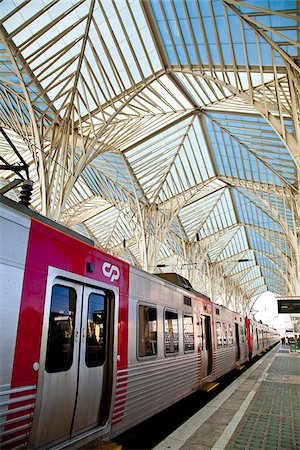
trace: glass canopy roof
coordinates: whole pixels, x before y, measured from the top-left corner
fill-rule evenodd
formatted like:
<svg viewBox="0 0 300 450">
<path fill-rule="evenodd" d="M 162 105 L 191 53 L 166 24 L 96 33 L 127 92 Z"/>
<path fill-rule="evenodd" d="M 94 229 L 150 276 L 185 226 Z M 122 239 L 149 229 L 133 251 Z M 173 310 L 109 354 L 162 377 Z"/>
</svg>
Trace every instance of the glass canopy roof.
<svg viewBox="0 0 300 450">
<path fill-rule="evenodd" d="M 282 296 L 299 294 L 300 247 L 299 240 L 299 180 L 300 158 L 299 100 L 300 96 L 299 41 L 299 3 L 295 0 L 173 0 L 42 0 L 38 1 L 3 0 L 0 7 L 1 35 L 0 125 L 1 157 L 0 187 L 10 183 L 17 175 L 34 180 L 32 208 L 92 238 L 97 246 L 147 271 L 177 271 L 189 278 L 196 289 L 228 305 L 233 296 L 247 310 L 254 297 L 268 290 Z M 17 188 L 8 194 L 18 199 L 19 192 Z M 212 289 L 212 278 L 219 289 Z"/>
</svg>

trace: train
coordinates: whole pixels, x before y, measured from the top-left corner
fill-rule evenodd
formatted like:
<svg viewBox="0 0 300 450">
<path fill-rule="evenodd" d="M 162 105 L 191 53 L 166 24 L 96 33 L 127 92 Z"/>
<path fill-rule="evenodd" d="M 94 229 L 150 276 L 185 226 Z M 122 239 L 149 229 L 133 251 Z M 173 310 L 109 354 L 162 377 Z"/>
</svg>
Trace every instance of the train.
<svg viewBox="0 0 300 450">
<path fill-rule="evenodd" d="M 88 442 L 104 442 L 113 438 L 175 403 L 276 344 L 281 339 L 276 330 L 212 302 L 210 298 L 194 290 L 187 280 L 177 274 L 171 273 L 150 274 L 96 248 L 91 240 L 1 195 L 1 348 L 0 385 L 1 415 L 1 448 L 84 448 Z"/>
</svg>

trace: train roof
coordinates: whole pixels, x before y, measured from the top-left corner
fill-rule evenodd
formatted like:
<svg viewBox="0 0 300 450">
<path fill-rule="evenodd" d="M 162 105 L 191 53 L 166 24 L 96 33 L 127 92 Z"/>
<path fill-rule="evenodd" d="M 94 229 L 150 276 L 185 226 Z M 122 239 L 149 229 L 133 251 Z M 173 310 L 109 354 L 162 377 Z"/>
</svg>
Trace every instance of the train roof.
<svg viewBox="0 0 300 450">
<path fill-rule="evenodd" d="M 21 204 L 14 201 L 0 193 L 0 203 L 5 205 L 25 215 L 45 224 L 62 232 L 89 245 L 94 246 L 94 241 L 63 225 L 42 215 L 39 213 Z"/>
<path fill-rule="evenodd" d="M 211 299 L 203 294 L 195 290 L 187 279 L 180 275 L 174 272 L 168 272 L 164 273 L 156 273 L 152 274 L 177 286 L 181 287 L 195 294 L 200 295 L 206 300 L 211 301 Z"/>
</svg>

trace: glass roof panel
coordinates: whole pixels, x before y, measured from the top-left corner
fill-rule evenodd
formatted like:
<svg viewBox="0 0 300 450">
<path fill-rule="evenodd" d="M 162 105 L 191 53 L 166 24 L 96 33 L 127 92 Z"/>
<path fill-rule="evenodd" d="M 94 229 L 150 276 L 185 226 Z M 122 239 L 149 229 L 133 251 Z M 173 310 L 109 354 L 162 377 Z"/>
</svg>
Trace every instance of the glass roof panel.
<svg viewBox="0 0 300 450">
<path fill-rule="evenodd" d="M 17 25 L 28 20 L 28 26 L 24 28 L 20 27 L 14 35 L 14 41 L 19 47 L 23 56 L 27 59 L 29 66 L 35 70 L 35 75 L 55 105 L 63 114 L 65 110 L 64 104 L 69 97 L 69 92 L 72 87 L 77 88 L 79 104 L 76 115 L 85 115 L 90 110 L 96 108 L 99 103 L 103 104 L 108 100 L 161 68 L 153 40 L 146 26 L 145 20 L 138 3 L 134 2 L 131 11 L 131 6 L 125 2 L 106 2 L 105 9 L 101 3 L 96 2 L 92 21 L 88 24 L 87 14 L 89 13 L 86 2 L 61 2 L 51 4 L 47 10 L 34 18 L 34 14 L 41 11 L 41 2 L 31 2 L 3 22 L 8 32 L 15 32 Z M 132 18 L 133 11 L 141 15 L 141 29 L 138 28 Z M 81 72 L 81 82 L 74 86 L 75 74 L 79 68 Z M 2 13 L 2 17 L 11 9 L 6 6 Z M 90 85 L 94 91 L 93 96 L 87 91 Z M 84 58 L 80 61 L 80 55 L 84 46 Z M 121 15 L 126 21 L 126 28 L 121 20 Z"/>
<path fill-rule="evenodd" d="M 223 190 L 218 189 L 217 192 L 213 192 L 202 199 L 200 199 L 183 208 L 180 213 L 179 216 L 181 222 L 189 239 L 194 240 L 197 232 L 200 233 L 201 237 L 204 237 L 203 227 L 206 221 L 209 217 L 211 213 L 223 194 Z M 218 230 L 211 230 L 210 233 Z"/>
<path fill-rule="evenodd" d="M 276 170 L 276 172 L 292 184 L 296 182 L 296 171 L 294 162 L 288 150 L 267 122 L 263 118 L 247 116 L 241 116 L 226 114 L 214 113 L 210 113 L 209 116 L 216 121 L 223 128 L 227 130 L 229 134 L 234 136 L 239 142 L 251 150 Z M 292 123 L 290 122 L 290 128 L 286 129 L 292 133 Z M 253 158 L 251 163 L 255 164 Z"/>
<path fill-rule="evenodd" d="M 277 231 L 283 234 L 283 229 L 279 224 L 275 217 L 270 210 L 265 212 L 261 209 L 265 207 L 261 203 L 257 197 L 253 196 L 251 197 L 247 190 L 247 195 L 243 195 L 240 189 L 234 191 L 234 196 L 236 203 L 238 205 L 238 215 L 241 222 L 248 224 L 252 224 L 258 227 L 262 227 L 270 230 Z"/>
<path fill-rule="evenodd" d="M 244 275 L 239 280 L 241 284 L 251 282 L 252 280 L 256 280 L 261 277 L 260 269 L 256 266 L 254 267 L 253 267 Z"/>
<path fill-rule="evenodd" d="M 151 0 L 151 6 L 164 44 L 171 64 L 192 65 L 201 61 L 203 65 L 211 63 L 216 66 L 223 64 L 230 65 L 234 63 L 238 65 L 249 64 L 255 66 L 273 66 L 271 45 L 257 33 L 244 20 L 241 29 L 239 16 L 233 14 L 229 6 L 225 7 L 217 0 L 211 2 L 190 0 L 185 9 L 181 2 L 172 3 L 168 0 L 161 2 Z M 261 28 L 291 56 L 297 56 L 297 23 L 293 16 L 285 18 L 285 22 L 281 22 L 280 31 L 276 33 L 276 40 L 273 33 L 268 32 L 271 26 L 276 27 L 271 22 L 271 18 L 276 17 L 276 2 L 268 2 L 269 12 L 254 14 L 255 9 L 255 2 L 251 2 L 250 11 L 248 6 L 234 5 L 247 15 L 251 12 L 250 23 L 254 22 Z M 275 58 L 278 66 L 283 66 L 284 63 L 279 53 L 275 50 Z M 291 1 L 289 5 L 296 11 L 296 1 Z M 260 1 L 259 8 L 263 8 Z"/>
<path fill-rule="evenodd" d="M 188 127 L 191 123 L 191 119 L 187 119 L 181 123 L 181 124 L 169 129 L 158 136 L 155 136 L 146 143 L 140 145 L 131 150 L 126 152 L 126 157 L 133 169 L 137 178 L 150 199 L 151 199 L 163 181 L 179 149 Z"/>
<path fill-rule="evenodd" d="M 207 215 L 206 220 L 202 227 L 198 230 L 201 238 L 204 238 L 222 230 L 224 228 L 230 227 L 237 223 L 234 208 L 228 189 L 222 191 L 222 195 L 215 197 L 210 196 L 203 200 L 202 200 L 201 204 L 205 212 L 206 211 L 210 211 L 210 215 Z"/>
<path fill-rule="evenodd" d="M 251 229 L 251 228 L 247 230 L 247 234 L 249 239 L 249 242 L 250 246 L 256 250 L 263 252 L 264 254 L 268 254 L 274 257 L 280 255 L 275 246 L 270 243 L 270 242 L 265 240 L 263 236 L 256 231 L 256 230 Z"/>
<path fill-rule="evenodd" d="M 242 188 L 237 188 L 236 192 L 236 196 L 242 194 L 244 200 L 240 199 L 240 203 L 247 202 L 252 202 L 252 204 L 257 206 L 263 213 L 269 217 L 263 224 L 267 228 L 271 228 L 269 223 L 277 222 L 279 216 L 283 222 L 288 224 L 291 230 L 293 227 L 293 223 L 292 212 L 288 204 L 284 203 L 282 199 L 273 192 L 260 192 L 261 198 L 247 190 Z M 274 231 L 283 231 L 280 226 L 279 229 Z"/>
<path fill-rule="evenodd" d="M 196 134 L 199 127 L 196 122 L 195 126 L 190 129 L 186 139 L 183 141 L 178 153 L 174 162 L 170 168 L 169 173 L 166 179 L 166 184 L 172 187 L 172 196 L 177 195 L 184 191 L 187 191 L 197 186 L 197 183 L 207 180 L 209 178 L 212 171 L 212 166 L 209 158 L 205 159 L 205 154 L 202 154 L 202 148 L 199 143 L 200 134 Z M 194 162 L 193 166 L 190 165 Z M 205 148 L 203 148 L 204 152 L 205 152 Z"/>
<path fill-rule="evenodd" d="M 237 256 L 237 260 L 239 259 L 238 255 L 242 252 L 247 251 L 249 246 L 248 245 L 246 235 L 243 227 L 239 226 L 233 228 L 227 233 L 225 235 L 226 239 L 230 238 L 225 249 L 220 253 L 218 257 L 218 261 L 226 260 L 229 259 L 229 261 L 233 257 Z M 253 265 L 250 263 L 243 265 L 243 269 L 247 268 L 247 264 Z"/>
<path fill-rule="evenodd" d="M 0 88 L 3 92 L 2 97 L 5 106 L 12 116 L 16 117 L 20 111 L 22 116 L 18 116 L 18 122 L 22 123 L 24 121 L 26 124 L 29 120 L 28 106 L 21 96 L 24 96 L 23 82 L 29 85 L 28 94 L 35 106 L 34 111 L 38 120 L 42 113 L 47 110 L 47 105 L 42 96 L 39 95 L 39 91 L 37 89 L 31 82 L 31 80 L 27 73 L 24 70 L 24 68 L 20 63 L 19 68 L 21 75 L 19 75 L 15 72 L 14 67 L 10 60 L 10 56 L 4 44 L 0 42 L 1 64 L 2 68 L 1 73 L 2 82 Z M 11 93 L 16 93 L 15 98 L 11 95 L 9 101 L 4 91 L 4 84 L 8 86 Z M 47 114 L 48 117 L 52 115 Z"/>
<path fill-rule="evenodd" d="M 269 167 L 263 163 L 262 158 L 260 159 L 255 156 L 255 146 L 251 154 L 248 150 L 252 150 L 252 140 L 247 146 L 247 142 L 243 142 L 243 137 L 239 141 L 232 130 L 232 136 L 230 128 L 227 133 L 223 128 L 222 118 L 210 121 L 210 116 L 206 116 L 205 120 L 210 138 L 215 154 L 218 170 L 220 174 L 259 182 L 273 184 L 280 186 L 284 183 L 279 176 L 280 172 L 292 183 L 294 178 L 290 179 L 290 172 L 283 172 L 278 166 L 278 175 L 271 169 L 272 165 L 269 163 Z M 287 165 L 291 165 L 291 158 L 284 148 L 285 161 L 287 161 Z M 263 151 L 258 150 L 258 156 L 264 155 Z M 247 119 L 249 122 L 253 120 L 249 115 Z M 243 118 L 239 121 L 243 124 Z M 255 121 L 253 125 L 255 130 Z M 255 136 L 253 139 L 255 145 Z M 280 155 L 279 159 L 283 157 Z"/>
<path fill-rule="evenodd" d="M 212 244 L 208 253 L 211 261 L 215 261 L 218 260 L 218 262 L 221 258 L 222 253 L 232 240 L 238 231 L 238 230 L 237 226 L 233 228 L 229 229 L 226 233 L 222 234 L 219 239 L 212 243 Z M 234 253 L 230 253 L 229 257 L 230 256 L 234 256 Z"/>
<path fill-rule="evenodd" d="M 111 237 L 113 234 L 113 230 L 116 226 L 119 219 L 120 213 L 116 208 L 110 207 L 99 216 L 86 221 L 86 224 L 93 234 L 98 239 L 106 245 L 103 246 L 109 246 Z M 125 233 L 125 230 L 122 232 Z"/>
</svg>

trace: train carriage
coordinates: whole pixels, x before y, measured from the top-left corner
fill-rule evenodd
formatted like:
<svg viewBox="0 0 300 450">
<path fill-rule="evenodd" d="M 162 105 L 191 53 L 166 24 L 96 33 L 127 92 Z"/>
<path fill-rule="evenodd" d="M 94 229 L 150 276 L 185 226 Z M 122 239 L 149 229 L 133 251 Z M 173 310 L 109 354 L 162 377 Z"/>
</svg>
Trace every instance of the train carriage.
<svg viewBox="0 0 300 450">
<path fill-rule="evenodd" d="M 214 303 L 208 298 L 195 291 L 179 275 L 177 284 L 138 269 L 93 247 L 91 241 L 1 196 L 1 346 L 0 391 L 2 424 L 1 433 L 1 448 L 63 448 L 69 446 L 83 445 L 92 439 L 103 440 L 110 439 L 195 391 L 202 385 L 219 377 L 259 352 L 272 346 L 279 340 L 278 333 L 268 328 Z"/>
</svg>

